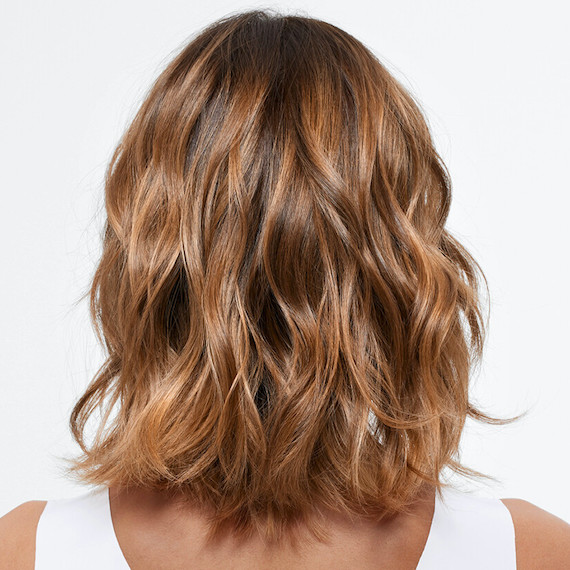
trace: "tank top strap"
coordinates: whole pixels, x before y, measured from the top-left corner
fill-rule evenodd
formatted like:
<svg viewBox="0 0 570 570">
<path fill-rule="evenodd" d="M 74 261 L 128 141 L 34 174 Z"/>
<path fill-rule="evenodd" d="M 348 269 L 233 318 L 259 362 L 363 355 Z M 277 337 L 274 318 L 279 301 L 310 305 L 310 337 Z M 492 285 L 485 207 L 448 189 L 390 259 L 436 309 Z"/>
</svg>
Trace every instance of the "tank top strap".
<svg viewBox="0 0 570 570">
<path fill-rule="evenodd" d="M 436 495 L 435 508 L 429 537 L 416 570 L 448 570 L 460 568 L 464 570 L 516 570 L 516 557 L 514 525 L 509 510 L 500 499 L 481 496 L 450 487 L 442 489 L 442 496 Z"/>
<path fill-rule="evenodd" d="M 83 570 L 129 570 L 117 541 L 111 517 L 108 487 L 95 489 L 73 498 L 48 500 L 39 520 L 36 533 L 36 570 L 75 570 L 79 568 Z"/>
</svg>

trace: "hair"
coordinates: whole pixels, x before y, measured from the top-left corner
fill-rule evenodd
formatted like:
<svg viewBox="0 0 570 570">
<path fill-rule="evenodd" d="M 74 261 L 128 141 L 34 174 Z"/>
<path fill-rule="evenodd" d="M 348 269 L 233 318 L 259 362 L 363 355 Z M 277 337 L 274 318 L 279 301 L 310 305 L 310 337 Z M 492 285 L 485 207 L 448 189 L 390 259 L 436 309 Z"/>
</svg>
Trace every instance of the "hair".
<svg viewBox="0 0 570 570">
<path fill-rule="evenodd" d="M 324 509 L 377 519 L 404 511 L 427 485 L 441 494 L 445 466 L 463 476 L 496 479 L 461 464 L 458 447 L 466 418 L 501 425 L 521 418 L 499 419 L 487 415 L 469 400 L 469 378 L 482 356 L 486 324 L 482 289 L 489 290 L 480 266 L 444 226 L 450 209 L 451 181 L 417 101 L 362 42 L 330 23 L 305 16 L 254 10 L 227 15 L 203 29 L 178 52 L 156 79 L 116 147 L 105 174 L 105 219 L 101 257 L 89 287 L 91 318 L 107 358 L 71 411 L 70 428 L 82 454 L 69 460 L 68 474 L 87 484 L 136 486 L 177 493 L 212 510 L 209 536 L 214 538 L 228 525 L 239 537 L 261 532 L 268 541 L 279 540 L 303 523 L 317 537 L 327 536 L 318 514 Z M 85 441 L 86 423 L 97 409 L 102 413 L 90 444 Z"/>
</svg>

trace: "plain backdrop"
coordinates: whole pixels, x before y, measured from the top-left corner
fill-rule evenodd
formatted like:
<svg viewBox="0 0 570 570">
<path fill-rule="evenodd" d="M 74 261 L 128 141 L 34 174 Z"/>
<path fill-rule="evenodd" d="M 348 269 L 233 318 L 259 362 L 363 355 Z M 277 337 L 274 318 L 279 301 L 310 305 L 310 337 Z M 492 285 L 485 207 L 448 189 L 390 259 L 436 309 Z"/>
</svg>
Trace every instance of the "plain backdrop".
<svg viewBox="0 0 570 570">
<path fill-rule="evenodd" d="M 451 173 L 454 195 L 448 227 L 476 257 L 488 277 L 490 289 L 490 326 L 483 366 L 473 378 L 471 399 L 490 414 L 506 417 L 531 408 L 526 419 L 500 428 L 468 421 L 461 444 L 461 459 L 469 466 L 498 478 L 496 483 L 453 479 L 461 486 L 487 496 L 523 498 L 570 522 L 568 478 L 570 374 L 568 364 L 570 348 L 569 264 L 570 48 L 566 2 L 483 1 L 312 1 L 280 3 L 198 2 L 132 0 L 85 2 L 35 0 L 6 3 L 0 23 L 2 89 L 1 168 L 0 421 L 0 516 L 23 501 L 76 496 L 88 489 L 64 477 L 58 456 L 78 453 L 68 430 L 68 412 L 104 359 L 88 319 L 87 302 L 74 304 L 89 284 L 100 250 L 99 234 L 102 224 L 103 173 L 118 139 L 139 106 L 145 92 L 175 52 L 203 26 L 230 13 L 260 6 L 324 19 L 344 29 L 365 43 L 421 102 L 439 151 Z"/>
</svg>

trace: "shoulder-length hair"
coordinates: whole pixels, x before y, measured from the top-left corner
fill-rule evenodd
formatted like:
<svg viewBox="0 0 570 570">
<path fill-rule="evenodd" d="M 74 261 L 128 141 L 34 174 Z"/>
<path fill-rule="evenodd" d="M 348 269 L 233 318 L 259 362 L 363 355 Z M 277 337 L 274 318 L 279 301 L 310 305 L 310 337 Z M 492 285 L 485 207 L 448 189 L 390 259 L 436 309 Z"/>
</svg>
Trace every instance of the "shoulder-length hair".
<svg viewBox="0 0 570 570">
<path fill-rule="evenodd" d="M 377 518 L 404 511 L 426 485 L 441 491 L 444 466 L 466 476 L 494 479 L 459 463 L 459 444 L 466 417 L 497 424 L 513 421 L 489 417 L 471 403 L 468 392 L 470 374 L 482 353 L 486 323 L 480 288 L 486 281 L 477 262 L 444 227 L 450 207 L 451 177 L 437 152 L 418 103 L 367 47 L 339 27 L 313 18 L 255 10 L 226 16 L 204 29 L 182 48 L 155 81 L 115 150 L 105 175 L 105 222 L 102 254 L 89 289 L 91 318 L 108 357 L 71 412 L 70 428 L 83 453 L 69 462 L 68 473 L 89 484 L 137 486 L 181 493 L 189 500 L 212 508 L 211 537 L 227 525 L 243 536 L 257 530 L 273 541 L 303 522 L 316 536 L 324 536 L 319 520 L 320 508 Z M 97 408 L 102 414 L 92 442 L 85 443 L 85 425 Z"/>
</svg>

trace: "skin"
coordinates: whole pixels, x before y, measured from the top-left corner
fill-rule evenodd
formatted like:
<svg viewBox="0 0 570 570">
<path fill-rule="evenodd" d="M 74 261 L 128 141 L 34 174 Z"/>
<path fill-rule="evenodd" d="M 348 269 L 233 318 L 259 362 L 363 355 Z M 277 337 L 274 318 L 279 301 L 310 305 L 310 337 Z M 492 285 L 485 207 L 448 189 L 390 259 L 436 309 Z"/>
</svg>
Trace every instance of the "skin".
<svg viewBox="0 0 570 570">
<path fill-rule="evenodd" d="M 253 540 L 244 547 L 226 541 L 210 550 L 203 548 L 203 526 L 197 513 L 186 513 L 182 516 L 175 517 L 176 506 L 153 493 L 138 491 L 128 493 L 116 488 L 111 488 L 111 509 L 115 531 L 129 565 L 135 570 L 221 567 L 234 569 L 269 568 L 279 570 L 292 567 L 331 570 L 343 568 L 375 569 L 382 567 L 398 570 L 411 570 L 415 569 L 428 536 L 433 514 L 433 492 L 420 500 L 412 507 L 412 512 L 378 524 L 366 523 L 353 523 L 331 513 L 330 524 L 333 540 L 329 546 L 311 546 L 302 553 L 283 548 L 278 552 L 266 552 Z M 507 498 L 502 500 L 509 510 L 514 521 L 517 563 L 517 570 L 570 569 L 570 524 L 529 502 L 521 499 Z M 46 501 L 27 501 L 0 518 L 0 570 L 33 570 L 35 555 L 35 531 Z"/>
<path fill-rule="evenodd" d="M 181 516 L 176 517 L 176 505 L 165 503 L 159 494 L 134 490 L 129 492 L 111 489 L 111 510 L 117 538 L 130 565 L 138 570 L 186 568 L 210 569 L 215 568 L 250 569 L 254 568 L 275 570 L 297 568 L 325 569 L 329 570 L 351 567 L 378 569 L 380 543 L 382 560 L 399 560 L 399 565 L 390 567 L 406 570 L 415 567 L 427 538 L 433 514 L 433 497 L 426 494 L 414 504 L 410 515 L 378 523 L 360 521 L 351 523 L 347 518 L 331 512 L 327 513 L 327 526 L 332 535 L 329 545 L 318 544 L 304 536 L 304 543 L 297 549 L 290 545 L 268 550 L 260 539 L 252 539 L 241 545 L 228 536 L 214 545 L 205 545 L 204 516 L 189 508 L 181 509 Z M 160 544 L 162 552 L 157 552 L 156 544 Z M 152 527 L 147 523 L 153 521 Z"/>
</svg>

